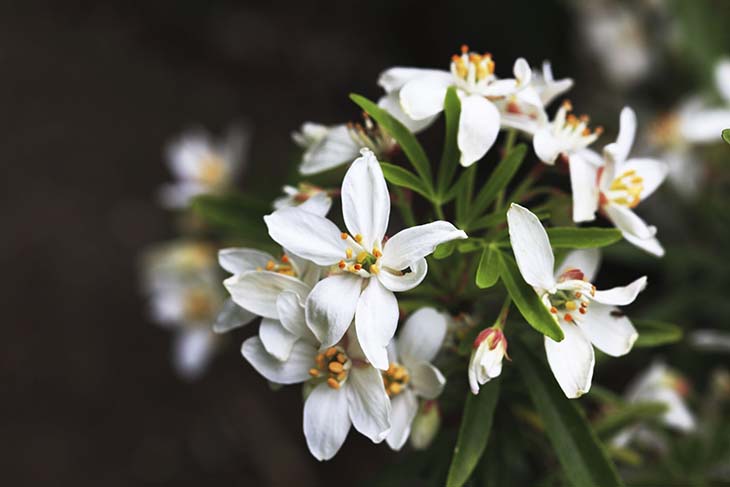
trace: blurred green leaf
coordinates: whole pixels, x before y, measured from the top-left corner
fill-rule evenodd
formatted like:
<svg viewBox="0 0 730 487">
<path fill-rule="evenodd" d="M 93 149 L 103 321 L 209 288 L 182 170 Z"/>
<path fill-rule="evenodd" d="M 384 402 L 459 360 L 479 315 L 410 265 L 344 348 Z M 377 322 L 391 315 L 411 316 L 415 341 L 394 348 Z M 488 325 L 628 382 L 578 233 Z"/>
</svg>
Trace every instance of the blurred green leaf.
<svg viewBox="0 0 730 487">
<path fill-rule="evenodd" d="M 666 404 L 655 402 L 644 402 L 642 403 L 627 404 L 609 413 L 594 424 L 594 428 L 597 435 L 605 440 L 607 440 L 614 435 L 623 429 L 634 424 L 642 421 L 656 418 L 666 412 L 667 408 Z"/>
<path fill-rule="evenodd" d="M 260 199 L 250 197 L 237 193 L 223 195 L 201 195 L 194 198 L 191 204 L 192 211 L 210 225 L 238 236 L 255 239 L 256 235 L 267 235 L 262 217 L 272 209 L 266 205 L 262 204 Z"/>
<path fill-rule="evenodd" d="M 447 91 L 444 102 L 445 126 L 445 135 L 443 151 L 438 171 L 437 182 L 437 194 L 439 199 L 443 199 L 452 180 L 458 164 L 459 163 L 460 153 L 457 142 L 458 126 L 461 108 L 460 101 L 456 93 L 456 89 L 452 86 Z"/>
<path fill-rule="evenodd" d="M 432 177 L 430 163 L 426 154 L 423 148 L 415 136 L 400 122 L 367 98 L 356 94 L 351 94 L 350 98 L 367 113 L 385 130 L 396 140 L 405 154 L 428 189 L 428 194 L 432 194 Z"/>
<path fill-rule="evenodd" d="M 475 281 L 478 288 L 485 289 L 494 286 L 497 282 L 499 278 L 500 269 L 498 260 L 500 251 L 495 245 L 490 245 L 485 247 L 482 253 L 477 269 Z"/>
<path fill-rule="evenodd" d="M 555 319 L 540 300 L 532 287 L 524 281 L 515 261 L 512 257 L 500 252 L 497 259 L 501 278 L 513 301 L 524 318 L 533 328 L 556 341 L 562 341 L 564 337 L 562 330 Z"/>
<path fill-rule="evenodd" d="M 380 165 L 386 180 L 392 184 L 412 190 L 420 194 L 426 198 L 430 199 L 429 189 L 417 175 L 401 167 L 385 162 L 381 162 Z"/>
<path fill-rule="evenodd" d="M 480 388 L 479 394 L 475 395 L 468 391 L 458 437 L 447 479 L 446 487 L 461 487 L 466 483 L 483 453 L 488 441 L 493 421 L 493 417 L 499 394 L 501 380 L 497 379 L 489 382 Z"/>
<path fill-rule="evenodd" d="M 729 144 L 730 144 L 730 129 L 724 129 L 722 132 L 722 137 L 725 142 Z"/>
<path fill-rule="evenodd" d="M 454 250 L 456 249 L 457 243 L 456 241 L 450 241 L 438 245 L 433 254 L 435 259 L 440 260 L 448 257 L 453 254 Z"/>
<path fill-rule="evenodd" d="M 634 345 L 638 347 L 651 347 L 664 345 L 674 343 L 680 341 L 683 335 L 682 329 L 678 325 L 652 320 L 631 320 L 640 335 Z"/>
<path fill-rule="evenodd" d="M 621 232 L 614 228 L 582 227 L 553 227 L 547 229 L 548 236 L 552 247 L 557 248 L 595 248 L 608 246 L 621 240 L 622 236 Z"/>
<path fill-rule="evenodd" d="M 513 346 L 513 363 L 517 365 L 533 403 L 544 424 L 546 433 L 570 483 L 578 487 L 591 486 L 609 487 L 624 485 L 608 457 L 606 451 L 587 421 L 577 401 L 566 398 L 546 365 L 518 339 Z"/>
</svg>

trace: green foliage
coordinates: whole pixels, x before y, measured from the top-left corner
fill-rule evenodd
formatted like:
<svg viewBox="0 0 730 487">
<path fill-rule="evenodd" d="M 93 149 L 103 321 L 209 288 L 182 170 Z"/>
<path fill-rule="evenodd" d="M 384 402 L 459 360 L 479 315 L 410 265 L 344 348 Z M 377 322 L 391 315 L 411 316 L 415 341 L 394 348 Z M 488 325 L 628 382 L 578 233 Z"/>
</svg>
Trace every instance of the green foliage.
<svg viewBox="0 0 730 487">
<path fill-rule="evenodd" d="M 477 270 L 475 281 L 476 285 L 481 289 L 485 289 L 494 286 L 499 279 L 500 269 L 499 265 L 500 253 L 499 249 L 495 245 L 490 245 L 485 247 L 480 258 Z"/>
<path fill-rule="evenodd" d="M 622 235 L 620 231 L 614 228 L 580 227 L 553 227 L 547 229 L 547 231 L 552 248 L 570 248 L 579 249 L 604 247 L 622 240 Z"/>
<path fill-rule="evenodd" d="M 598 436 L 606 440 L 610 439 L 611 437 L 627 427 L 640 422 L 657 418 L 667 411 L 667 407 L 664 403 L 648 402 L 627 404 L 620 407 L 605 416 L 594 425 L 595 431 Z"/>
<path fill-rule="evenodd" d="M 427 199 L 430 198 L 429 189 L 417 175 L 401 167 L 385 162 L 380 162 L 385 179 L 392 184 L 412 190 L 418 193 Z"/>
<path fill-rule="evenodd" d="M 722 132 L 722 139 L 728 144 L 730 144 L 730 129 L 724 129 Z"/>
<path fill-rule="evenodd" d="M 440 201 L 444 200 L 447 190 L 453 179 L 454 174 L 457 168 L 460 156 L 460 152 L 457 143 L 458 127 L 461 108 L 459 99 L 456 93 L 455 87 L 450 87 L 447 91 L 444 102 L 444 110 L 446 127 L 445 132 L 444 146 L 437 178 L 437 194 Z"/>
<path fill-rule="evenodd" d="M 652 320 L 634 320 L 632 321 L 638 332 L 639 336 L 636 341 L 635 346 L 640 347 L 653 347 L 675 343 L 681 340 L 683 335 L 682 329 L 678 326 L 673 324 Z"/>
</svg>

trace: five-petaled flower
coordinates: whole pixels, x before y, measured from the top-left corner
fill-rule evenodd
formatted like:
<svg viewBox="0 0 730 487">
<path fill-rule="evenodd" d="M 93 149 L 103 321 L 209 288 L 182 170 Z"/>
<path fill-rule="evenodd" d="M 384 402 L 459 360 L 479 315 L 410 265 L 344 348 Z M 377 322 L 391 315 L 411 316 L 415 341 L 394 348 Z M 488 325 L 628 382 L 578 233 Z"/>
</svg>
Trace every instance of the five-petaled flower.
<svg viewBox="0 0 730 487">
<path fill-rule="evenodd" d="M 646 285 L 646 277 L 642 277 L 627 286 L 598 291 L 591 281 L 598 267 L 599 255 L 595 249 L 575 251 L 568 255 L 555 273 L 554 257 L 547 233 L 537 217 L 527 209 L 513 203 L 507 214 L 511 245 L 521 273 L 525 281 L 533 287 L 543 303 L 563 331 L 564 340 L 557 342 L 546 336 L 544 340 L 548 361 L 555 377 L 567 397 L 572 398 L 579 397 L 590 389 L 594 365 L 594 346 L 610 356 L 622 356 L 630 351 L 638 335 L 630 320 L 616 307 L 631 304 Z"/>
</svg>

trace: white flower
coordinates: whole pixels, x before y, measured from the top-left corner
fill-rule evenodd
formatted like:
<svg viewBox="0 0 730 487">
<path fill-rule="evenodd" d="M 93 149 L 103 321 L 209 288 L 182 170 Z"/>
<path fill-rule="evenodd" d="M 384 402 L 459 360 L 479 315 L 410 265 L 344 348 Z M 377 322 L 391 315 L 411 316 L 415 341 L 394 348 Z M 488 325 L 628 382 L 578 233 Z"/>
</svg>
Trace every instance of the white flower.
<svg viewBox="0 0 730 487">
<path fill-rule="evenodd" d="M 441 423 L 441 415 L 437 400 L 427 400 L 422 402 L 411 425 L 410 441 L 413 448 L 417 450 L 423 450 L 429 447 L 439 430 Z"/>
<path fill-rule="evenodd" d="M 276 199 L 273 204 L 274 209 L 297 206 L 312 213 L 322 216 L 326 216 L 331 207 L 332 199 L 325 190 L 307 183 L 299 183 L 298 187 L 287 185 L 282 188 L 285 195 Z"/>
<path fill-rule="evenodd" d="M 382 373 L 386 391 L 391 401 L 392 410 L 391 417 L 391 431 L 385 440 L 393 450 L 400 450 L 410 435 L 412 424 L 419 408 L 419 397 L 430 401 L 440 395 L 446 382 L 444 376 L 431 363 L 441 348 L 447 329 L 446 317 L 432 308 L 421 308 L 407 319 L 397 338 L 393 339 L 388 347 L 389 367 Z"/>
<path fill-rule="evenodd" d="M 292 134 L 294 141 L 305 150 L 301 164 L 299 168 L 301 174 L 308 175 L 319 173 L 350 162 L 357 157 L 361 148 L 367 148 L 373 151 L 377 157 L 388 155 L 397 145 L 394 139 L 371 120 L 368 115 L 363 114 L 363 124 L 348 123 L 329 127 L 324 125 L 307 122 L 302 125 L 300 131 Z"/>
<path fill-rule="evenodd" d="M 406 115 L 416 121 L 430 121 L 443 110 L 446 91 L 451 86 L 455 86 L 461 102 L 461 110 L 457 142 L 461 155 L 460 163 L 464 166 L 469 166 L 483 157 L 495 142 L 500 128 L 500 112 L 492 101 L 506 97 L 517 92 L 530 83 L 531 71 L 527 62 L 521 58 L 515 62 L 513 70 L 515 78 L 498 80 L 494 74 L 494 64 L 490 54 L 482 55 L 469 51 L 467 46 L 462 46 L 462 54 L 453 56 L 451 64 L 450 72 L 438 70 L 422 70 L 398 67 L 389 69 L 380 75 L 379 83 L 390 94 L 397 91 L 399 95 L 400 106 Z"/>
<path fill-rule="evenodd" d="M 497 377 L 501 374 L 502 368 L 502 361 L 505 356 L 509 358 L 507 351 L 508 346 L 507 341 L 501 329 L 494 326 L 481 331 L 474 342 L 473 349 L 468 368 L 468 378 L 470 387 L 473 394 L 478 394 L 480 386 Z"/>
<path fill-rule="evenodd" d="M 590 389 L 594 363 L 593 345 L 610 356 L 620 356 L 629 352 L 638 335 L 630 320 L 615 307 L 631 304 L 646 285 L 646 277 L 642 277 L 627 286 L 598 291 L 590 281 L 597 270 L 599 255 L 595 249 L 571 252 L 560 267 L 554 273 L 554 257 L 547 233 L 536 216 L 525 208 L 513 203 L 507 214 L 510 239 L 519 269 L 525 281 L 533 287 L 564 333 L 564 339 L 558 343 L 546 336 L 544 340 L 548 361 L 555 377 L 567 397 L 572 398 L 579 397 Z"/>
<path fill-rule="evenodd" d="M 249 135 L 246 130 L 233 127 L 223 140 L 214 140 L 206 131 L 198 130 L 186 132 L 168 144 L 166 151 L 167 163 L 177 182 L 162 186 L 160 194 L 161 201 L 166 207 L 176 208 L 185 207 L 193 196 L 218 193 L 230 187 L 234 180 L 245 164 L 244 153 L 249 145 Z"/>
<path fill-rule="evenodd" d="M 398 318 L 398 306 L 393 292 L 405 291 L 416 287 L 425 277 L 427 270 L 426 257 L 441 243 L 452 240 L 467 238 L 465 233 L 446 221 L 438 221 L 406 229 L 384 242 L 390 214 L 390 196 L 379 164 L 370 150 L 363 148 L 361 157 L 354 161 L 344 177 L 341 194 L 344 222 L 350 234 L 342 232 L 329 220 L 296 208 L 284 208 L 264 217 L 272 239 L 295 254 L 320 266 L 330 266 L 330 275 L 315 285 L 306 302 L 307 323 L 324 346 L 331 346 L 340 340 L 354 318 L 357 337 L 369 361 L 380 369 L 388 369 L 386 347 L 394 334 Z"/>
<path fill-rule="evenodd" d="M 377 444 L 388 436 L 390 428 L 391 405 L 385 390 L 381 373 L 366 362 L 354 333 L 346 333 L 339 342 L 329 347 L 322 347 L 306 326 L 303 305 L 291 300 L 289 306 L 282 306 L 281 322 L 296 339 L 292 346 L 291 352 L 285 360 L 280 360 L 269 354 L 260 337 L 250 337 L 242 344 L 242 355 L 266 379 L 277 384 L 305 383 L 305 388 L 309 393 L 305 400 L 303 428 L 308 447 L 313 456 L 319 460 L 327 460 L 333 457 L 344 443 L 351 425 Z M 282 301 L 297 297 L 291 293 L 282 296 Z"/>
</svg>

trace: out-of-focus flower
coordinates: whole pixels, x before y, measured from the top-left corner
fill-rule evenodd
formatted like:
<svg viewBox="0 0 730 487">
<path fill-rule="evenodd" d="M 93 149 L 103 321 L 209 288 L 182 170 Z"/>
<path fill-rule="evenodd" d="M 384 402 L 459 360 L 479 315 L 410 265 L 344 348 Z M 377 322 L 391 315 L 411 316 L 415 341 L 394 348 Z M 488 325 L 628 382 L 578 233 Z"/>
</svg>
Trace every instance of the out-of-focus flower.
<svg viewBox="0 0 730 487">
<path fill-rule="evenodd" d="M 664 404 L 667 408 L 661 419 L 666 426 L 685 433 L 693 431 L 696 427 L 696 420 L 684 401 L 689 391 L 689 386 L 685 379 L 661 362 L 655 362 L 629 385 L 625 396 L 628 403 L 654 402 Z M 621 431 L 612 441 L 615 446 L 625 446 L 637 435 L 645 437 L 648 432 L 642 425 Z"/>
<path fill-rule="evenodd" d="M 385 370 L 389 367 L 386 347 L 395 333 L 398 317 L 398 307 L 394 293 L 415 288 L 424 279 L 427 271 L 426 256 L 432 253 L 439 244 L 452 240 L 466 238 L 466 234 L 446 221 L 438 221 L 406 229 L 384 242 L 390 214 L 390 198 L 381 167 L 370 149 L 361 149 L 362 156 L 354 161 L 344 177 L 341 194 L 344 221 L 350 233 L 341 232 L 332 221 L 295 207 L 278 210 L 264 218 L 272 239 L 296 255 L 322 266 L 330 266 L 329 276 L 315 285 L 306 301 L 306 315 L 308 324 L 321 343 L 327 347 L 338 343 L 354 318 L 357 335 L 366 357 L 375 367 Z"/>
<path fill-rule="evenodd" d="M 441 415 L 437 401 L 433 400 L 427 400 L 422 402 L 415 417 L 412 421 L 410 438 L 412 447 L 417 450 L 423 450 L 429 447 L 439 430 L 441 423 Z"/>
<path fill-rule="evenodd" d="M 309 175 L 322 172 L 350 162 L 357 157 L 362 148 L 368 148 L 378 157 L 389 156 L 397 146 L 395 140 L 378 125 L 373 122 L 367 114 L 363 114 L 363 123 L 352 123 L 337 125 L 329 127 L 324 125 L 308 122 L 304 123 L 299 131 L 292 134 L 294 141 L 305 150 L 299 170 L 302 175 Z"/>
<path fill-rule="evenodd" d="M 473 394 L 478 394 L 480 386 L 497 377 L 501 374 L 503 357 L 507 356 L 507 350 L 508 346 L 507 341 L 501 329 L 497 325 L 481 331 L 474 342 L 473 349 L 468 368 L 468 378 L 471 390 Z"/>
<path fill-rule="evenodd" d="M 689 338 L 691 343 L 695 348 L 706 351 L 717 352 L 721 352 L 730 353 L 730 333 L 721 330 L 703 329 L 699 329 L 692 332 Z"/>
<path fill-rule="evenodd" d="M 385 89 L 387 94 L 398 93 L 401 108 L 406 115 L 416 121 L 432 121 L 436 115 L 443 110 L 446 91 L 451 86 L 455 86 L 461 102 L 461 109 L 457 142 L 461 155 L 460 163 L 464 166 L 469 166 L 483 157 L 495 142 L 500 128 L 500 111 L 491 100 L 504 98 L 518 92 L 529 84 L 531 77 L 531 68 L 522 57 L 515 62 L 513 70 L 515 78 L 498 80 L 494 73 L 495 65 L 490 54 L 479 54 L 469 51 L 468 46 L 462 46 L 461 55 L 452 56 L 450 72 L 438 70 L 396 67 L 387 70 L 379 77 L 379 84 Z"/>
<path fill-rule="evenodd" d="M 273 204 L 274 209 L 297 206 L 312 213 L 322 216 L 326 216 L 331 207 L 332 199 L 323 189 L 307 183 L 299 183 L 298 187 L 287 185 L 282 188 L 285 195 L 276 199 Z"/>
<path fill-rule="evenodd" d="M 597 267 L 598 253 L 594 250 L 583 250 L 571 252 L 554 274 L 554 257 L 547 233 L 537 217 L 525 208 L 512 203 L 507 215 L 510 239 L 517 263 L 524 280 L 533 287 L 564 333 L 564 340 L 557 342 L 546 336 L 544 340 L 548 362 L 557 381 L 568 398 L 579 397 L 590 389 L 594 365 L 594 346 L 610 356 L 622 356 L 630 351 L 638 335 L 630 320 L 616 307 L 631 304 L 646 285 L 646 277 L 641 277 L 628 286 L 599 291 L 590 282 Z"/>
<path fill-rule="evenodd" d="M 242 355 L 266 379 L 277 384 L 288 384 L 305 383 L 305 389 L 309 391 L 305 401 L 303 428 L 308 447 L 313 456 L 319 460 L 327 460 L 333 457 L 344 443 L 351 426 L 377 444 L 388 436 L 390 429 L 391 404 L 385 389 L 381 372 L 367 363 L 354 332 L 346 333 L 341 340 L 329 347 L 323 347 L 306 326 L 303 307 L 292 306 L 280 319 L 297 338 L 288 357 L 282 361 L 269 354 L 259 337 L 251 337 L 242 344 Z"/>
<path fill-rule="evenodd" d="M 249 144 L 249 132 L 241 127 L 232 127 L 225 137 L 219 140 L 215 139 L 208 133 L 200 129 L 190 131 L 183 134 L 169 143 L 166 149 L 167 164 L 177 181 L 161 187 L 160 196 L 162 202 L 166 207 L 175 208 L 185 207 L 193 197 L 203 194 L 216 194 L 230 188 L 238 174 L 244 169 L 246 161 L 244 156 Z"/>
<path fill-rule="evenodd" d="M 382 373 L 386 391 L 390 398 L 392 407 L 391 420 L 391 431 L 385 440 L 393 450 L 400 450 L 410 435 L 413 422 L 419 408 L 419 397 L 431 401 L 440 395 L 446 380 L 439 370 L 431 364 L 439 351 L 446 333 L 446 317 L 432 308 L 420 308 L 407 319 L 398 336 L 392 340 L 388 347 L 389 367 Z"/>
</svg>

